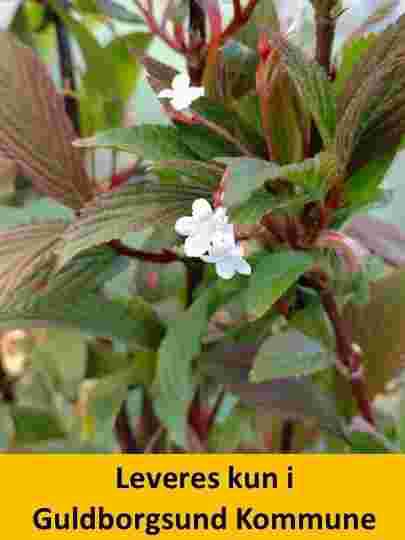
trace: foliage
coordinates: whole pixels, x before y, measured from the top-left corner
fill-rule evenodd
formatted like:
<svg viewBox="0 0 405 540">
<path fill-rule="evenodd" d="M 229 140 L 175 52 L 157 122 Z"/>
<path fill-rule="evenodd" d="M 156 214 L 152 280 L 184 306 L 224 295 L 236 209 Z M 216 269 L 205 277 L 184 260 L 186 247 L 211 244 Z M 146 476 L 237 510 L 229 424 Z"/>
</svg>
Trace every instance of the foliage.
<svg viewBox="0 0 405 540">
<path fill-rule="evenodd" d="M 396 452 L 404 450 L 404 398 L 390 422 L 379 419 L 375 397 L 386 393 L 388 382 L 403 394 L 401 373 L 405 292 L 404 270 L 387 268 L 346 231 L 347 221 L 382 200 L 384 178 L 400 147 L 405 130 L 404 83 L 405 17 L 378 34 L 362 35 L 373 20 L 382 20 L 387 13 L 379 11 L 343 44 L 335 66 L 331 66 L 334 28 L 318 27 L 316 60 L 290 36 L 274 2 L 238 2 L 226 26 L 218 2 L 200 2 L 210 33 L 196 30 L 197 20 L 188 27 L 181 6 L 159 12 L 136 1 L 137 10 L 110 0 L 75 1 L 67 7 L 57 0 L 41 5 L 25 1 L 11 30 L 0 32 L 0 177 L 2 188 L 0 212 L 0 353 L 0 448 L 6 450 L 112 452 L 279 450 L 276 436 L 284 424 L 310 426 L 312 435 L 295 449 L 324 448 L 326 452 Z M 246 257 L 251 274 L 221 280 L 212 265 L 187 256 L 174 226 L 179 218 L 194 215 L 193 203 L 200 198 L 210 202 L 212 220 L 225 206 L 232 224 L 233 258 Z M 184 57 L 192 87 L 204 87 L 204 95 L 181 111 L 161 95 L 162 123 L 129 125 L 130 101 L 142 68 L 155 94 L 171 86 L 178 70 L 145 52 L 154 36 Z M 316 19 L 336 20 L 336 2 L 312 1 Z M 106 178 L 96 178 L 94 168 L 103 152 L 109 154 L 113 166 Z M 51 54 L 59 55 L 59 76 L 54 82 L 45 64 Z M 200 214 L 199 229 L 189 235 L 208 234 L 209 227 Z M 111 29 L 109 42 L 100 38 L 99 29 Z M 399 231 L 391 233 L 392 242 L 404 241 Z M 269 420 L 267 437 L 259 420 Z M 124 154 L 130 167 L 117 167 Z"/>
</svg>

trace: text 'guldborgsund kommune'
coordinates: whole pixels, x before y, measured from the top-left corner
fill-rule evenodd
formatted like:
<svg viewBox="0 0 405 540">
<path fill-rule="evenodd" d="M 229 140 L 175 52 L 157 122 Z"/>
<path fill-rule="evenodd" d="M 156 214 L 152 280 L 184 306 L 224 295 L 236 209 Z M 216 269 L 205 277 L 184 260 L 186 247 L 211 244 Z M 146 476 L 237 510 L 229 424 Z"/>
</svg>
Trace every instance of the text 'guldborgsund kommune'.
<svg viewBox="0 0 405 540">
<path fill-rule="evenodd" d="M 292 531 L 318 530 L 343 531 L 370 531 L 376 529 L 376 517 L 374 513 L 344 512 L 273 512 L 271 508 L 259 511 L 250 505 L 230 506 L 228 509 L 225 499 L 222 505 L 210 512 L 178 511 L 154 511 L 153 490 L 165 490 L 169 493 L 178 490 L 190 490 L 204 493 L 208 490 L 224 489 L 245 491 L 260 490 L 275 490 L 281 487 L 288 490 L 295 489 L 295 480 L 293 468 L 288 466 L 284 474 L 268 471 L 241 471 L 230 465 L 225 475 L 216 471 L 206 472 L 171 471 L 157 472 L 126 471 L 123 467 L 118 467 L 115 476 L 114 488 L 131 492 L 145 490 L 144 497 L 150 497 L 150 510 L 142 512 L 126 508 L 121 512 L 112 511 L 102 505 L 93 505 L 83 508 L 76 506 L 64 509 L 47 506 L 38 507 L 32 514 L 33 528 L 38 531 L 129 531 L 154 536 L 169 531 L 269 531 L 273 530 Z"/>
</svg>

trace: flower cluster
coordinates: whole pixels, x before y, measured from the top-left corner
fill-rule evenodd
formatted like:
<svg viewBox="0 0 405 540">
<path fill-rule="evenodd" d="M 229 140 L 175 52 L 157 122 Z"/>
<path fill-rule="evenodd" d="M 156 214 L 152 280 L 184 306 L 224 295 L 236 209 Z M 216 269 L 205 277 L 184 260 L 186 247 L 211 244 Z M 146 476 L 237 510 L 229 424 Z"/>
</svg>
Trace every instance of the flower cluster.
<svg viewBox="0 0 405 540">
<path fill-rule="evenodd" d="M 244 260 L 242 246 L 236 242 L 233 224 L 228 223 L 228 217 L 224 206 L 213 210 L 209 202 L 204 199 L 196 199 L 192 206 L 192 216 L 183 217 L 177 220 L 175 227 L 177 233 L 186 237 L 184 248 L 185 254 L 189 257 L 199 257 L 205 262 L 215 264 L 217 274 L 224 279 L 231 279 L 237 273 L 245 275 L 251 275 L 251 268 L 248 262 Z"/>
<path fill-rule="evenodd" d="M 170 99 L 171 106 L 177 111 L 181 111 L 188 108 L 193 102 L 199 98 L 204 96 L 205 92 L 204 87 L 195 87 L 191 85 L 191 81 L 189 75 L 186 73 L 180 73 L 174 77 L 172 84 L 172 88 L 162 90 L 158 95 L 158 98 L 163 98 Z"/>
</svg>

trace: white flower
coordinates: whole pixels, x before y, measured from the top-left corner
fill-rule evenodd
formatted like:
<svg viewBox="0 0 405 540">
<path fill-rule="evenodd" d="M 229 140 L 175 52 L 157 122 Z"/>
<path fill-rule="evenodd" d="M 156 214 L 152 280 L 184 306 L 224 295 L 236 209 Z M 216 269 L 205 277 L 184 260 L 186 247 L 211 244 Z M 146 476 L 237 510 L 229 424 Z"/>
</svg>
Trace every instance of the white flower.
<svg viewBox="0 0 405 540">
<path fill-rule="evenodd" d="M 289 0 L 288 2 L 284 1 L 276 0 L 275 4 L 282 32 L 287 34 L 291 34 L 297 31 L 299 27 L 302 23 L 303 18 L 303 14 L 305 7 L 305 0 Z"/>
<path fill-rule="evenodd" d="M 185 254 L 190 257 L 199 257 L 205 262 L 215 264 L 217 275 L 224 279 L 231 279 L 237 273 L 245 275 L 251 275 L 251 267 L 243 258 L 243 251 L 241 245 L 237 243 L 235 237 L 234 226 L 228 223 L 227 211 L 223 206 L 213 210 L 209 202 L 204 199 L 196 199 L 192 206 L 192 216 L 183 217 L 178 219 L 175 225 L 176 232 L 183 236 L 187 236 L 184 247 Z"/>
<path fill-rule="evenodd" d="M 16 13 L 20 4 L 22 3 L 22 0 L 4 0 L 1 2 L 0 25 L 0 30 L 6 30 L 9 26 L 11 24 L 12 20 Z"/>
<path fill-rule="evenodd" d="M 243 259 L 243 251 L 241 245 L 235 241 L 234 228 L 232 224 L 228 224 L 223 229 L 216 232 L 211 239 L 211 244 L 208 255 L 204 255 L 200 258 L 205 262 L 215 264 L 217 275 L 226 280 L 233 278 L 236 273 L 247 275 L 251 275 L 251 267 L 248 262 Z"/>
<path fill-rule="evenodd" d="M 186 109 L 197 99 L 203 96 L 205 91 L 203 87 L 195 87 L 191 86 L 190 76 L 186 73 L 180 73 L 174 77 L 172 84 L 172 88 L 163 90 L 158 95 L 159 98 L 170 98 L 172 107 L 179 111 Z"/>
<path fill-rule="evenodd" d="M 190 257 L 200 257 L 209 251 L 212 238 L 216 232 L 221 230 L 227 224 L 228 220 L 225 208 L 221 207 L 214 211 L 211 207 L 210 203 L 204 199 L 196 199 L 192 206 L 192 216 L 183 217 L 177 220 L 175 227 L 176 232 L 183 236 L 187 236 L 184 247 L 185 254 Z"/>
</svg>

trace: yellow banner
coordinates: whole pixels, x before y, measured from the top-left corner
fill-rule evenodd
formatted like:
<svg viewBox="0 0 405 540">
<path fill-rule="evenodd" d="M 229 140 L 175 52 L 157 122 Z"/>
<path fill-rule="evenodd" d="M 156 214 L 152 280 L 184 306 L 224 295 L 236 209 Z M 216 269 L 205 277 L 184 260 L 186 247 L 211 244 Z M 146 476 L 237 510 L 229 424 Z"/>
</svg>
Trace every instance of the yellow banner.
<svg viewBox="0 0 405 540">
<path fill-rule="evenodd" d="M 405 483 L 405 458 L 400 456 L 313 456 L 239 455 L 207 456 L 178 455 L 152 456 L 7 456 L 0 456 L 2 492 L 0 511 L 1 537 L 10 539 L 71 538 L 125 538 L 137 537 L 244 538 L 302 538 L 399 539 L 404 536 L 403 513 L 403 487 Z"/>
</svg>

